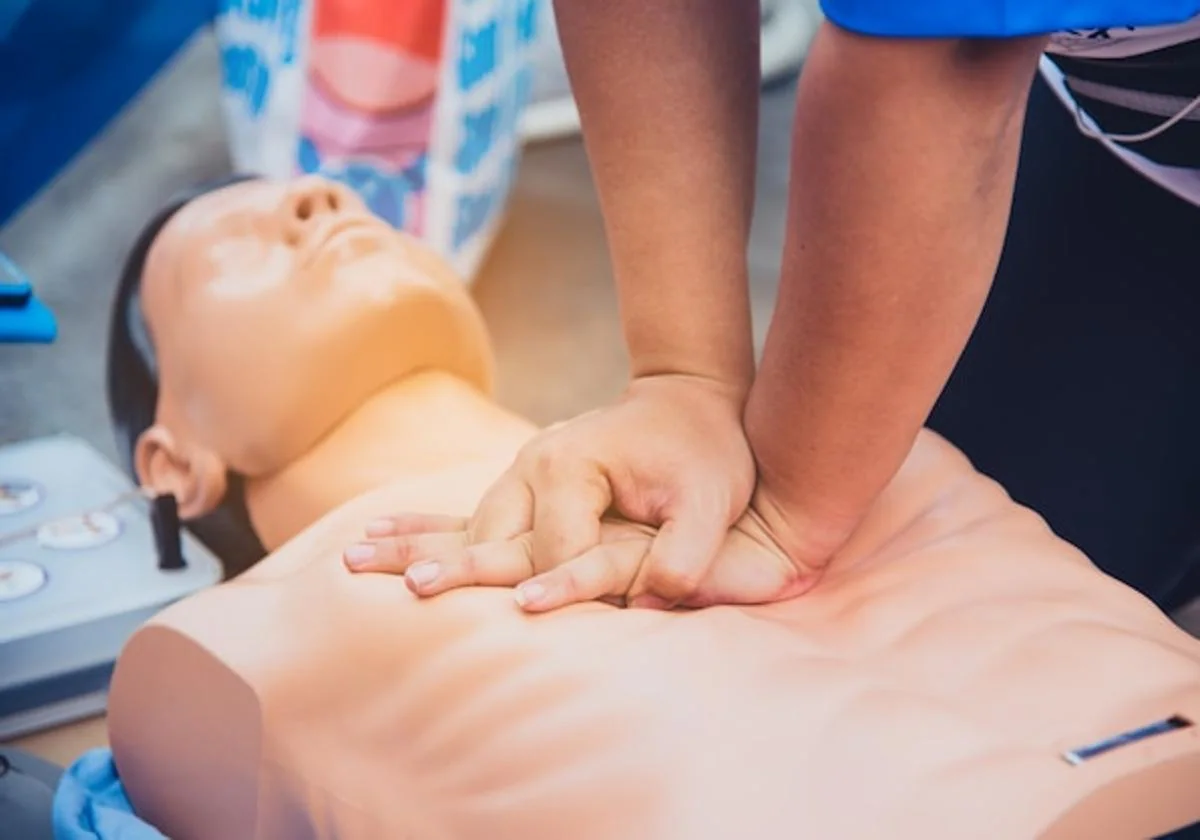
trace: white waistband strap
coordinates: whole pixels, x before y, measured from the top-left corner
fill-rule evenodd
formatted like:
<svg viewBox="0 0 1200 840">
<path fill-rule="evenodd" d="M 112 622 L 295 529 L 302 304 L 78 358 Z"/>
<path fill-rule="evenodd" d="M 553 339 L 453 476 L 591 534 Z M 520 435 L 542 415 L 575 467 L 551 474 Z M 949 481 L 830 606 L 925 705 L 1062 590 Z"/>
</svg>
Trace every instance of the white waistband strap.
<svg viewBox="0 0 1200 840">
<path fill-rule="evenodd" d="M 1079 130 L 1089 137 L 1097 138 L 1103 137 L 1116 142 L 1133 143 L 1145 141 L 1158 136 L 1182 120 L 1200 121 L 1200 95 L 1192 99 L 1165 94 L 1150 93 L 1112 86 L 1095 82 L 1067 77 L 1065 81 L 1071 92 L 1113 105 L 1155 116 L 1166 117 L 1164 122 L 1140 134 L 1110 134 L 1093 130 L 1084 120 L 1081 106 L 1075 102 L 1075 118 Z"/>
</svg>

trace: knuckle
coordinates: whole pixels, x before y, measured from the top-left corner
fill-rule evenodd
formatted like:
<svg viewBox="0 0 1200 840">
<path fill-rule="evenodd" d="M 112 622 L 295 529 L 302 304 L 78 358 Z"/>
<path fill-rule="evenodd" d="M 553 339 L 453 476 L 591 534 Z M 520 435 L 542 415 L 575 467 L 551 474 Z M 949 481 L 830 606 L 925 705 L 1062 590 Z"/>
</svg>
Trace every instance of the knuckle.
<svg viewBox="0 0 1200 840">
<path fill-rule="evenodd" d="M 487 537 L 487 527 L 486 520 L 479 521 L 473 518 L 468 524 L 466 530 L 466 543 L 468 546 L 477 544 L 484 541 Z"/>
<path fill-rule="evenodd" d="M 533 545 L 533 538 L 531 533 L 527 532 L 512 540 L 514 550 L 518 555 L 529 571 L 530 577 L 537 572 L 537 566 L 535 560 Z"/>
<path fill-rule="evenodd" d="M 559 467 L 560 459 L 557 447 L 547 446 L 539 446 L 529 454 L 528 467 L 534 480 L 552 480 Z"/>
<path fill-rule="evenodd" d="M 622 592 L 627 590 L 634 580 L 632 575 L 623 573 L 622 565 L 617 559 L 605 554 L 599 560 L 596 573 L 597 583 L 597 589 L 604 592 Z"/>
<path fill-rule="evenodd" d="M 411 552 L 408 542 L 404 537 L 388 539 L 377 546 L 377 555 L 380 561 L 385 562 L 390 566 L 401 568 L 407 565 Z"/>
<path fill-rule="evenodd" d="M 600 465 L 596 464 L 591 464 L 589 469 L 583 474 L 580 484 L 581 495 L 594 506 L 610 504 L 614 494 L 613 483 Z"/>
<path fill-rule="evenodd" d="M 404 553 L 402 545 L 402 538 L 388 538 L 373 542 L 375 552 L 373 559 L 376 565 L 397 566 L 403 563 Z"/>
<path fill-rule="evenodd" d="M 581 583 L 574 571 L 568 568 L 563 568 L 545 576 L 543 583 L 547 589 L 554 591 L 560 600 L 567 602 L 580 600 Z"/>
<path fill-rule="evenodd" d="M 494 497 L 489 496 L 484 499 L 478 507 L 475 514 L 469 522 L 466 528 L 466 545 L 476 545 L 492 541 L 497 538 L 498 524 L 503 521 L 502 514 L 504 509 Z"/>
<path fill-rule="evenodd" d="M 481 570 L 482 562 L 477 547 L 467 547 L 455 556 L 441 561 L 446 575 L 459 582 L 468 583 L 478 580 Z"/>
<path fill-rule="evenodd" d="M 516 537 L 511 541 L 515 547 L 519 548 L 527 557 L 531 555 L 533 540 L 533 536 L 532 532 L 527 531 Z"/>
<path fill-rule="evenodd" d="M 531 564 L 536 572 L 543 572 L 560 567 L 566 561 L 564 541 L 559 536 L 542 534 L 535 541 L 530 543 L 529 556 Z"/>
</svg>

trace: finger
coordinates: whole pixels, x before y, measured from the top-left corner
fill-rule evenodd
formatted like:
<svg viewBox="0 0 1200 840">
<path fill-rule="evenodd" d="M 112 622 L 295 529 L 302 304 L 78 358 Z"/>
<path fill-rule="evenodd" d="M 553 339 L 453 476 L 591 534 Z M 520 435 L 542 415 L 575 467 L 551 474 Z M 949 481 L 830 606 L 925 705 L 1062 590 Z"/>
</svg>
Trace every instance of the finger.
<svg viewBox="0 0 1200 840">
<path fill-rule="evenodd" d="M 414 563 L 451 552 L 462 550 L 466 543 L 466 531 L 439 533 L 415 534 L 364 541 L 347 548 L 343 554 L 344 563 L 352 572 L 368 572 L 402 574 Z"/>
<path fill-rule="evenodd" d="M 467 518 L 435 514 L 407 513 L 372 520 L 365 527 L 365 534 L 368 538 L 373 539 L 421 533 L 461 531 L 465 529 L 468 522 Z"/>
<path fill-rule="evenodd" d="M 410 566 L 406 574 L 406 581 L 411 591 L 422 597 L 428 597 L 456 588 L 468 586 L 513 586 L 529 578 L 534 573 L 530 557 L 530 536 L 526 534 L 512 540 L 461 546 L 456 550 Z"/>
<path fill-rule="evenodd" d="M 649 544 L 644 538 L 604 544 L 591 549 L 573 560 L 528 580 L 518 586 L 515 595 L 518 605 L 527 612 L 543 612 L 570 604 L 596 600 L 623 600 L 649 548 Z"/>
<path fill-rule="evenodd" d="M 610 485 L 604 476 L 596 472 L 569 476 L 543 476 L 532 484 L 534 499 L 532 557 L 535 570 L 546 571 L 576 558 L 585 552 L 598 546 L 600 542 L 601 517 L 610 506 L 612 497 Z"/>
<path fill-rule="evenodd" d="M 724 517 L 713 515 L 698 505 L 689 505 L 665 521 L 654 539 L 638 577 L 630 591 L 630 605 L 661 608 L 674 606 L 685 601 L 697 591 L 728 532 Z"/>
<path fill-rule="evenodd" d="M 485 493 L 468 525 L 469 543 L 485 543 L 516 539 L 532 529 L 533 499 L 529 486 L 511 471 L 502 476 Z"/>
<path fill-rule="evenodd" d="M 804 594 L 816 584 L 820 577 L 819 573 L 798 571 L 788 559 L 780 553 L 765 549 L 760 543 L 735 533 L 721 548 L 696 592 L 685 604 L 690 607 L 701 607 L 716 604 L 758 604 L 790 599 Z"/>
</svg>

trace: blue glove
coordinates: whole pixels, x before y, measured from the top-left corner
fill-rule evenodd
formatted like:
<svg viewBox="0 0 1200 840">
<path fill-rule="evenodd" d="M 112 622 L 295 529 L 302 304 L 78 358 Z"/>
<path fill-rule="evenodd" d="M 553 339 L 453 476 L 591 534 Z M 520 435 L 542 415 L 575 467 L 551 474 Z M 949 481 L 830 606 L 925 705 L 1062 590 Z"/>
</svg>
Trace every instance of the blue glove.
<svg viewBox="0 0 1200 840">
<path fill-rule="evenodd" d="M 55 793 L 53 805 L 54 837 L 58 840 L 167 840 L 162 834 L 136 816 L 120 780 L 110 751 L 106 749 L 94 749 L 81 756 L 64 774 Z"/>
</svg>

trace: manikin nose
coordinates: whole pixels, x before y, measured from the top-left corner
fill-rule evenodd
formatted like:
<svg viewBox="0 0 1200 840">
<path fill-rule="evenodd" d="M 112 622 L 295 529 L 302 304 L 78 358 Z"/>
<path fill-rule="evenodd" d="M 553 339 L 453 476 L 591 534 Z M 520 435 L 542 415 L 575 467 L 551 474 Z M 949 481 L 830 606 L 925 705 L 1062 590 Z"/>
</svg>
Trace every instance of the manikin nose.
<svg viewBox="0 0 1200 840">
<path fill-rule="evenodd" d="M 346 187 L 317 178 L 301 179 L 289 192 L 281 208 L 286 239 L 292 244 L 297 244 L 305 238 L 306 234 L 321 227 L 334 217 L 353 210 L 356 204 L 353 196 Z"/>
</svg>

